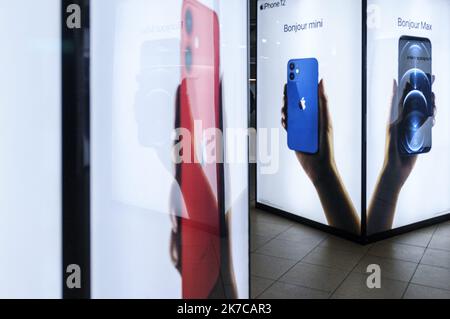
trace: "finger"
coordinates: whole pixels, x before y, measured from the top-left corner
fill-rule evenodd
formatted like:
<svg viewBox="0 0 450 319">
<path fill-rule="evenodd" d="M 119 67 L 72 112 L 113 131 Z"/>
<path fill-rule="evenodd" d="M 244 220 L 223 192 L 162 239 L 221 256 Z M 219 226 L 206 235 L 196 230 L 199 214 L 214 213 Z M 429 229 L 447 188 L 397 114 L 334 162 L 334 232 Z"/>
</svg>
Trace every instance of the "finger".
<svg viewBox="0 0 450 319">
<path fill-rule="evenodd" d="M 392 96 L 393 96 L 397 95 L 398 85 L 396 80 L 394 78 L 393 82 L 392 91 Z"/>
<path fill-rule="evenodd" d="M 180 206 L 180 197 L 179 190 L 176 183 L 175 182 L 172 186 L 170 194 L 170 206 L 169 213 L 173 231 L 178 232 L 179 217 L 177 216 L 177 212 L 181 211 Z"/>
<path fill-rule="evenodd" d="M 284 129 L 287 129 L 287 116 L 285 112 L 283 111 L 282 110 L 281 123 Z"/>
<path fill-rule="evenodd" d="M 174 266 L 176 266 L 178 262 L 179 257 L 178 259 L 179 254 L 178 253 L 177 246 L 176 241 L 177 243 L 177 237 L 176 233 L 172 232 L 171 231 L 170 246 L 170 254 L 171 260 Z"/>
<path fill-rule="evenodd" d="M 282 126 L 286 131 L 287 129 L 287 84 L 284 85 L 283 96 L 283 106 L 281 110 L 281 116 L 282 114 L 281 121 Z"/>
<path fill-rule="evenodd" d="M 170 215 L 171 225 L 172 223 L 172 228 L 173 232 L 178 232 L 178 219 L 174 212 L 172 211 L 171 211 Z"/>
<path fill-rule="evenodd" d="M 410 82 L 408 82 L 410 81 L 406 82 L 405 88 L 403 90 L 401 97 L 398 101 L 399 102 L 395 103 L 394 107 L 396 107 L 396 114 L 393 113 L 393 120 L 392 124 L 397 124 L 401 122 L 403 118 L 403 104 L 407 96 L 413 88 Z M 398 85 L 396 81 L 394 79 L 395 83 L 395 90 L 398 97 Z"/>
<path fill-rule="evenodd" d="M 392 86 L 391 101 L 390 117 L 389 119 L 387 128 L 390 130 L 391 126 L 395 124 L 398 120 L 399 117 L 400 103 L 397 99 L 398 91 L 398 85 L 396 80 L 394 78 Z"/>
<path fill-rule="evenodd" d="M 436 121 L 437 109 L 435 105 L 433 108 L 433 115 L 432 119 L 433 118 L 432 122 L 432 126 L 434 127 L 436 123 Z"/>
<path fill-rule="evenodd" d="M 319 83 L 319 107 L 320 123 L 323 123 L 324 127 L 329 127 L 331 123 L 328 105 L 328 98 L 326 94 L 326 91 L 323 78 L 321 79 Z"/>
<path fill-rule="evenodd" d="M 436 108 L 436 106 L 435 93 L 433 92 L 432 91 L 431 96 L 433 108 Z"/>
<path fill-rule="evenodd" d="M 434 84 L 435 80 L 436 76 L 435 78 L 435 75 L 432 75 L 431 82 L 432 86 Z"/>
<path fill-rule="evenodd" d="M 172 231 L 170 241 L 170 249 L 169 247 L 170 253 L 170 257 L 173 265 L 177 270 L 181 272 L 181 266 L 180 249 L 177 243 L 178 243 L 178 235 Z"/>
<path fill-rule="evenodd" d="M 403 90 L 402 95 L 398 102 L 398 116 L 397 121 L 400 122 L 403 118 L 403 103 L 405 100 L 407 96 L 413 88 L 410 82 L 408 82 L 410 81 L 406 82 L 405 88 Z"/>
<path fill-rule="evenodd" d="M 407 81 L 404 89 L 402 93 L 401 103 L 402 102 L 403 102 L 406 97 L 411 90 L 413 90 L 413 87 L 409 81 Z"/>
<path fill-rule="evenodd" d="M 176 91 L 176 98 L 175 102 L 176 106 L 175 104 L 176 109 L 180 109 L 179 108 L 181 104 L 180 101 L 181 103 L 181 85 L 178 85 Z"/>
<path fill-rule="evenodd" d="M 387 136 L 390 140 L 390 144 L 392 145 L 393 149 L 397 150 L 397 125 L 400 121 L 401 113 L 401 109 L 402 105 L 401 100 L 398 99 L 398 84 L 396 80 L 394 78 L 393 82 L 392 91 L 391 117 L 391 123 L 388 124 L 388 132 Z"/>
</svg>

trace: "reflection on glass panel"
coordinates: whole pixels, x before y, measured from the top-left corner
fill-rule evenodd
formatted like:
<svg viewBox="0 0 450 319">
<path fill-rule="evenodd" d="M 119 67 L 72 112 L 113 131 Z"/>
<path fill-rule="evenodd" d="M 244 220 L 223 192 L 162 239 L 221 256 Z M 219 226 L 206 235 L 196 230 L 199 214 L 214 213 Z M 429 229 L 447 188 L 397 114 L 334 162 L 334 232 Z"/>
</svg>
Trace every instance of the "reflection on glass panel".
<svg viewBox="0 0 450 319">
<path fill-rule="evenodd" d="M 177 298 L 248 297 L 248 224 L 247 157 L 239 163 L 223 163 L 222 158 L 228 151 L 228 146 L 217 132 L 228 127 L 247 128 L 247 94 L 246 3 L 238 0 L 226 1 L 173 0 L 167 1 L 141 0 L 117 1 L 94 1 L 91 5 L 91 38 L 92 178 L 92 277 L 94 298 L 120 297 L 129 298 Z M 247 147 L 245 138 L 239 149 L 246 154 Z"/>
</svg>

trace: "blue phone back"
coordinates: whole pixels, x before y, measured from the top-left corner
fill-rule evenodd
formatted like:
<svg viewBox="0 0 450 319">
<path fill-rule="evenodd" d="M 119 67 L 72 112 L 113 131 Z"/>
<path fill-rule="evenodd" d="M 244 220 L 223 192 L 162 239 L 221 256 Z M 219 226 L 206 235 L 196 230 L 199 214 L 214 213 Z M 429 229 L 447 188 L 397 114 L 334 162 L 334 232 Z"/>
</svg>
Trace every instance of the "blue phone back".
<svg viewBox="0 0 450 319">
<path fill-rule="evenodd" d="M 319 116 L 318 93 L 318 61 L 314 58 L 306 59 L 294 59 L 289 61 L 287 67 L 287 123 L 288 147 L 292 150 L 310 154 L 314 154 L 318 152 L 319 148 Z"/>
</svg>

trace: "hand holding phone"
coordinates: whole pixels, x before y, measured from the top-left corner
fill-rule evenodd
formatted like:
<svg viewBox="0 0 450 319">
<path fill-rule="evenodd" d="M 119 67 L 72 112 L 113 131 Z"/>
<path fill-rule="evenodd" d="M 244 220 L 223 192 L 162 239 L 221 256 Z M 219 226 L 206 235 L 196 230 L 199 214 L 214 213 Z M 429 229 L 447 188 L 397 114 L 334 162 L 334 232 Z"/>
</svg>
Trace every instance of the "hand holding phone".
<svg viewBox="0 0 450 319">
<path fill-rule="evenodd" d="M 295 153 L 298 161 L 316 189 L 329 225 L 339 229 L 343 229 L 355 234 L 359 234 L 361 229 L 359 216 L 346 190 L 337 168 L 334 155 L 333 127 L 329 109 L 329 104 L 323 79 L 318 83 L 317 106 L 318 113 L 317 126 L 318 130 L 317 143 L 317 150 L 314 154 L 297 151 Z M 282 110 L 282 126 L 289 131 L 290 115 L 288 111 L 288 106 L 294 107 L 290 101 L 291 97 L 288 94 L 288 84 L 286 84 L 284 91 L 284 104 Z M 288 65 L 289 70 L 293 67 Z"/>
</svg>

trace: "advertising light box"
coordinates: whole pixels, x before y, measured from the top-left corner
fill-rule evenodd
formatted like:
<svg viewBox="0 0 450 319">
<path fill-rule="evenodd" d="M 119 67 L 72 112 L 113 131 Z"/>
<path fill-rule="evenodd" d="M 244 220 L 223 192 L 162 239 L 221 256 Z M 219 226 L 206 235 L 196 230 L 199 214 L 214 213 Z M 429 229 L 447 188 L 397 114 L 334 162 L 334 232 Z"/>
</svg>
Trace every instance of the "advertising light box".
<svg viewBox="0 0 450 319">
<path fill-rule="evenodd" d="M 229 129 L 245 130 L 247 126 L 247 2 L 239 0 L 226 1 L 174 0 L 167 1 L 145 0 L 115 1 L 91 1 L 91 69 L 92 197 L 91 201 L 92 241 L 92 298 L 249 298 L 248 247 L 248 161 L 246 134 L 237 139 L 224 133 Z M 233 161 L 221 161 L 219 155 L 227 157 L 230 153 L 242 155 Z"/>
<path fill-rule="evenodd" d="M 62 294 L 61 289 L 62 268 L 61 211 L 61 157 L 61 43 L 60 0 L 31 1 L 27 0 L 8 1 L 0 0 L 0 35 L 3 44 L 0 53 L 0 233 L 0 298 L 60 298 Z"/>
<path fill-rule="evenodd" d="M 429 1 L 423 0 L 403 1 L 371 0 L 367 1 L 291 0 L 287 1 L 258 1 L 257 90 L 258 167 L 257 172 L 257 206 L 308 223 L 334 230 L 360 241 L 369 241 L 401 232 L 428 223 L 445 220 L 450 212 L 450 110 L 445 106 L 449 104 L 450 63 L 447 53 L 450 49 L 450 2 L 443 0 Z"/>
<path fill-rule="evenodd" d="M 367 169 L 368 235 L 419 222 L 450 213 L 450 107 L 450 93 L 449 89 L 450 77 L 450 61 L 448 57 L 450 50 L 450 2 L 445 0 L 426 1 L 422 0 L 406 0 L 398 1 L 368 0 L 368 10 L 367 115 Z"/>
<path fill-rule="evenodd" d="M 278 5 L 268 5 L 266 1 L 258 1 L 257 115 L 258 145 L 257 200 L 260 204 L 355 234 L 360 233 L 361 196 L 362 134 L 362 96 L 362 59 L 362 2 L 357 0 L 334 1 L 330 0 L 291 0 L 278 2 Z"/>
</svg>

